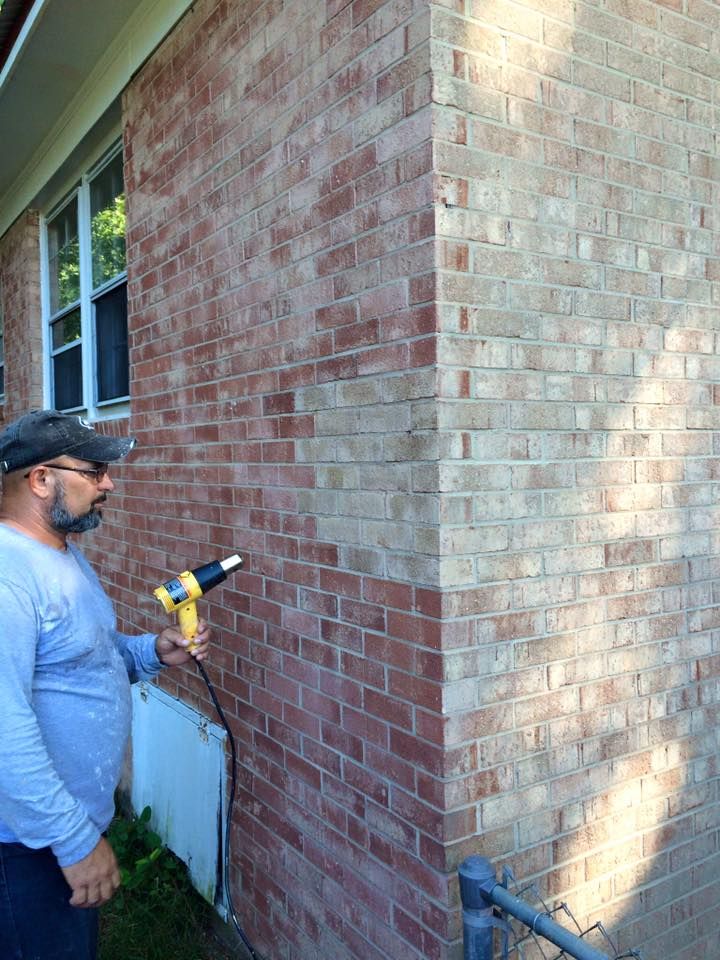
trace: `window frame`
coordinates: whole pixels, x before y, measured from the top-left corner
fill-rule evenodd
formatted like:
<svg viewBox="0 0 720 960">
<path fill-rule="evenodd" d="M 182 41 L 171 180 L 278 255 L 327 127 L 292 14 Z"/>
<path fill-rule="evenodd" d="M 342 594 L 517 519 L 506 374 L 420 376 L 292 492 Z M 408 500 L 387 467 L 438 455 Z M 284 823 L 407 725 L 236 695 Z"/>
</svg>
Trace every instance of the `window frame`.
<svg viewBox="0 0 720 960">
<path fill-rule="evenodd" d="M 109 419 L 129 416 L 130 394 L 99 401 L 95 302 L 113 289 L 123 285 L 127 288 L 127 268 L 93 289 L 91 235 L 91 183 L 123 150 L 122 138 L 115 133 L 84 167 L 83 171 L 67 184 L 62 194 L 40 216 L 41 301 L 43 348 L 43 391 L 48 405 L 55 406 L 55 393 L 53 381 L 53 361 L 55 356 L 79 346 L 81 354 L 82 395 L 80 405 L 63 408 L 68 412 L 84 413 L 91 419 Z M 48 235 L 48 226 L 76 196 L 77 199 L 79 286 L 79 299 L 51 314 L 51 286 Z M 54 348 L 52 340 L 52 326 L 56 321 L 80 308 L 80 341 Z"/>
</svg>

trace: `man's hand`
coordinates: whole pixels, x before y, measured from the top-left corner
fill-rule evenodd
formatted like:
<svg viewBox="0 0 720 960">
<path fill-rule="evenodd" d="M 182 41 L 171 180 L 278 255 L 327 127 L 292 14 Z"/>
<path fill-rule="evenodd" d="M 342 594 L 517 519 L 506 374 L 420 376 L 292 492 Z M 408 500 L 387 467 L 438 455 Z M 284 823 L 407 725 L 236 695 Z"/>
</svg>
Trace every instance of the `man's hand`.
<svg viewBox="0 0 720 960">
<path fill-rule="evenodd" d="M 177 627 L 169 627 L 164 629 L 156 639 L 155 646 L 157 655 L 161 662 L 168 666 L 182 665 L 194 658 L 201 661 L 207 657 L 209 644 L 212 637 L 212 630 L 204 620 L 200 619 L 198 623 L 198 633 L 192 641 L 186 640 Z M 194 645 L 192 651 L 187 649 L 190 644 Z"/>
<path fill-rule="evenodd" d="M 106 839 L 100 838 L 95 848 L 83 859 L 71 865 L 61 868 L 66 880 L 72 891 L 70 905 L 81 908 L 98 907 L 109 901 L 119 886 L 121 881 L 117 860 L 111 846 Z"/>
</svg>

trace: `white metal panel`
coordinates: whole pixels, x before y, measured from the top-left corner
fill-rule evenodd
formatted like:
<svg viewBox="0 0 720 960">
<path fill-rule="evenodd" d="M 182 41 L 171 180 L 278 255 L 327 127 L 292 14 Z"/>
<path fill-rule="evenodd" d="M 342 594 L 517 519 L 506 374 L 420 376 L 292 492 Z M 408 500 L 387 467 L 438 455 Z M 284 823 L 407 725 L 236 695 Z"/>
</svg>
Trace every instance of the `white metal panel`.
<svg viewBox="0 0 720 960">
<path fill-rule="evenodd" d="M 187 864 L 193 884 L 209 903 L 215 904 L 223 823 L 222 812 L 225 780 L 224 743 L 226 736 L 224 729 L 157 687 L 140 682 L 133 687 L 132 770 L 131 798 L 134 810 L 139 813 L 146 805 L 152 808 L 151 825 L 169 847 Z"/>
</svg>

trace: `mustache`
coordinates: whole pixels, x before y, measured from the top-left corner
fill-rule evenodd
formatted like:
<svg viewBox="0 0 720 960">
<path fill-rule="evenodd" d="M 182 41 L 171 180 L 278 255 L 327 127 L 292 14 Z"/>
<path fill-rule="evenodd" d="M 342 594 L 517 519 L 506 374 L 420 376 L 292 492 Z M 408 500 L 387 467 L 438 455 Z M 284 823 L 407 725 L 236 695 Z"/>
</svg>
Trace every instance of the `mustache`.
<svg viewBox="0 0 720 960">
<path fill-rule="evenodd" d="M 93 501 L 93 506 L 94 504 L 105 503 L 107 500 L 107 494 L 103 493 Z"/>
</svg>

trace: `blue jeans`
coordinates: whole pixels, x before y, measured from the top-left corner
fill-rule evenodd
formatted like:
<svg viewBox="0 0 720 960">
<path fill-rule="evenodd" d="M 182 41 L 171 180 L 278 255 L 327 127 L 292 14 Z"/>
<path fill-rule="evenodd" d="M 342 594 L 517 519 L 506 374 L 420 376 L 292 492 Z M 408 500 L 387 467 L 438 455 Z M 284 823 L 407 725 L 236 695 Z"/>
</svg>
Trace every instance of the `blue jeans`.
<svg viewBox="0 0 720 960">
<path fill-rule="evenodd" d="M 69 905 L 71 891 L 50 848 L 34 850 L 17 843 L 0 843 L 0 960 L 96 960 L 98 921 L 98 911 L 94 908 L 76 908 Z"/>
</svg>

